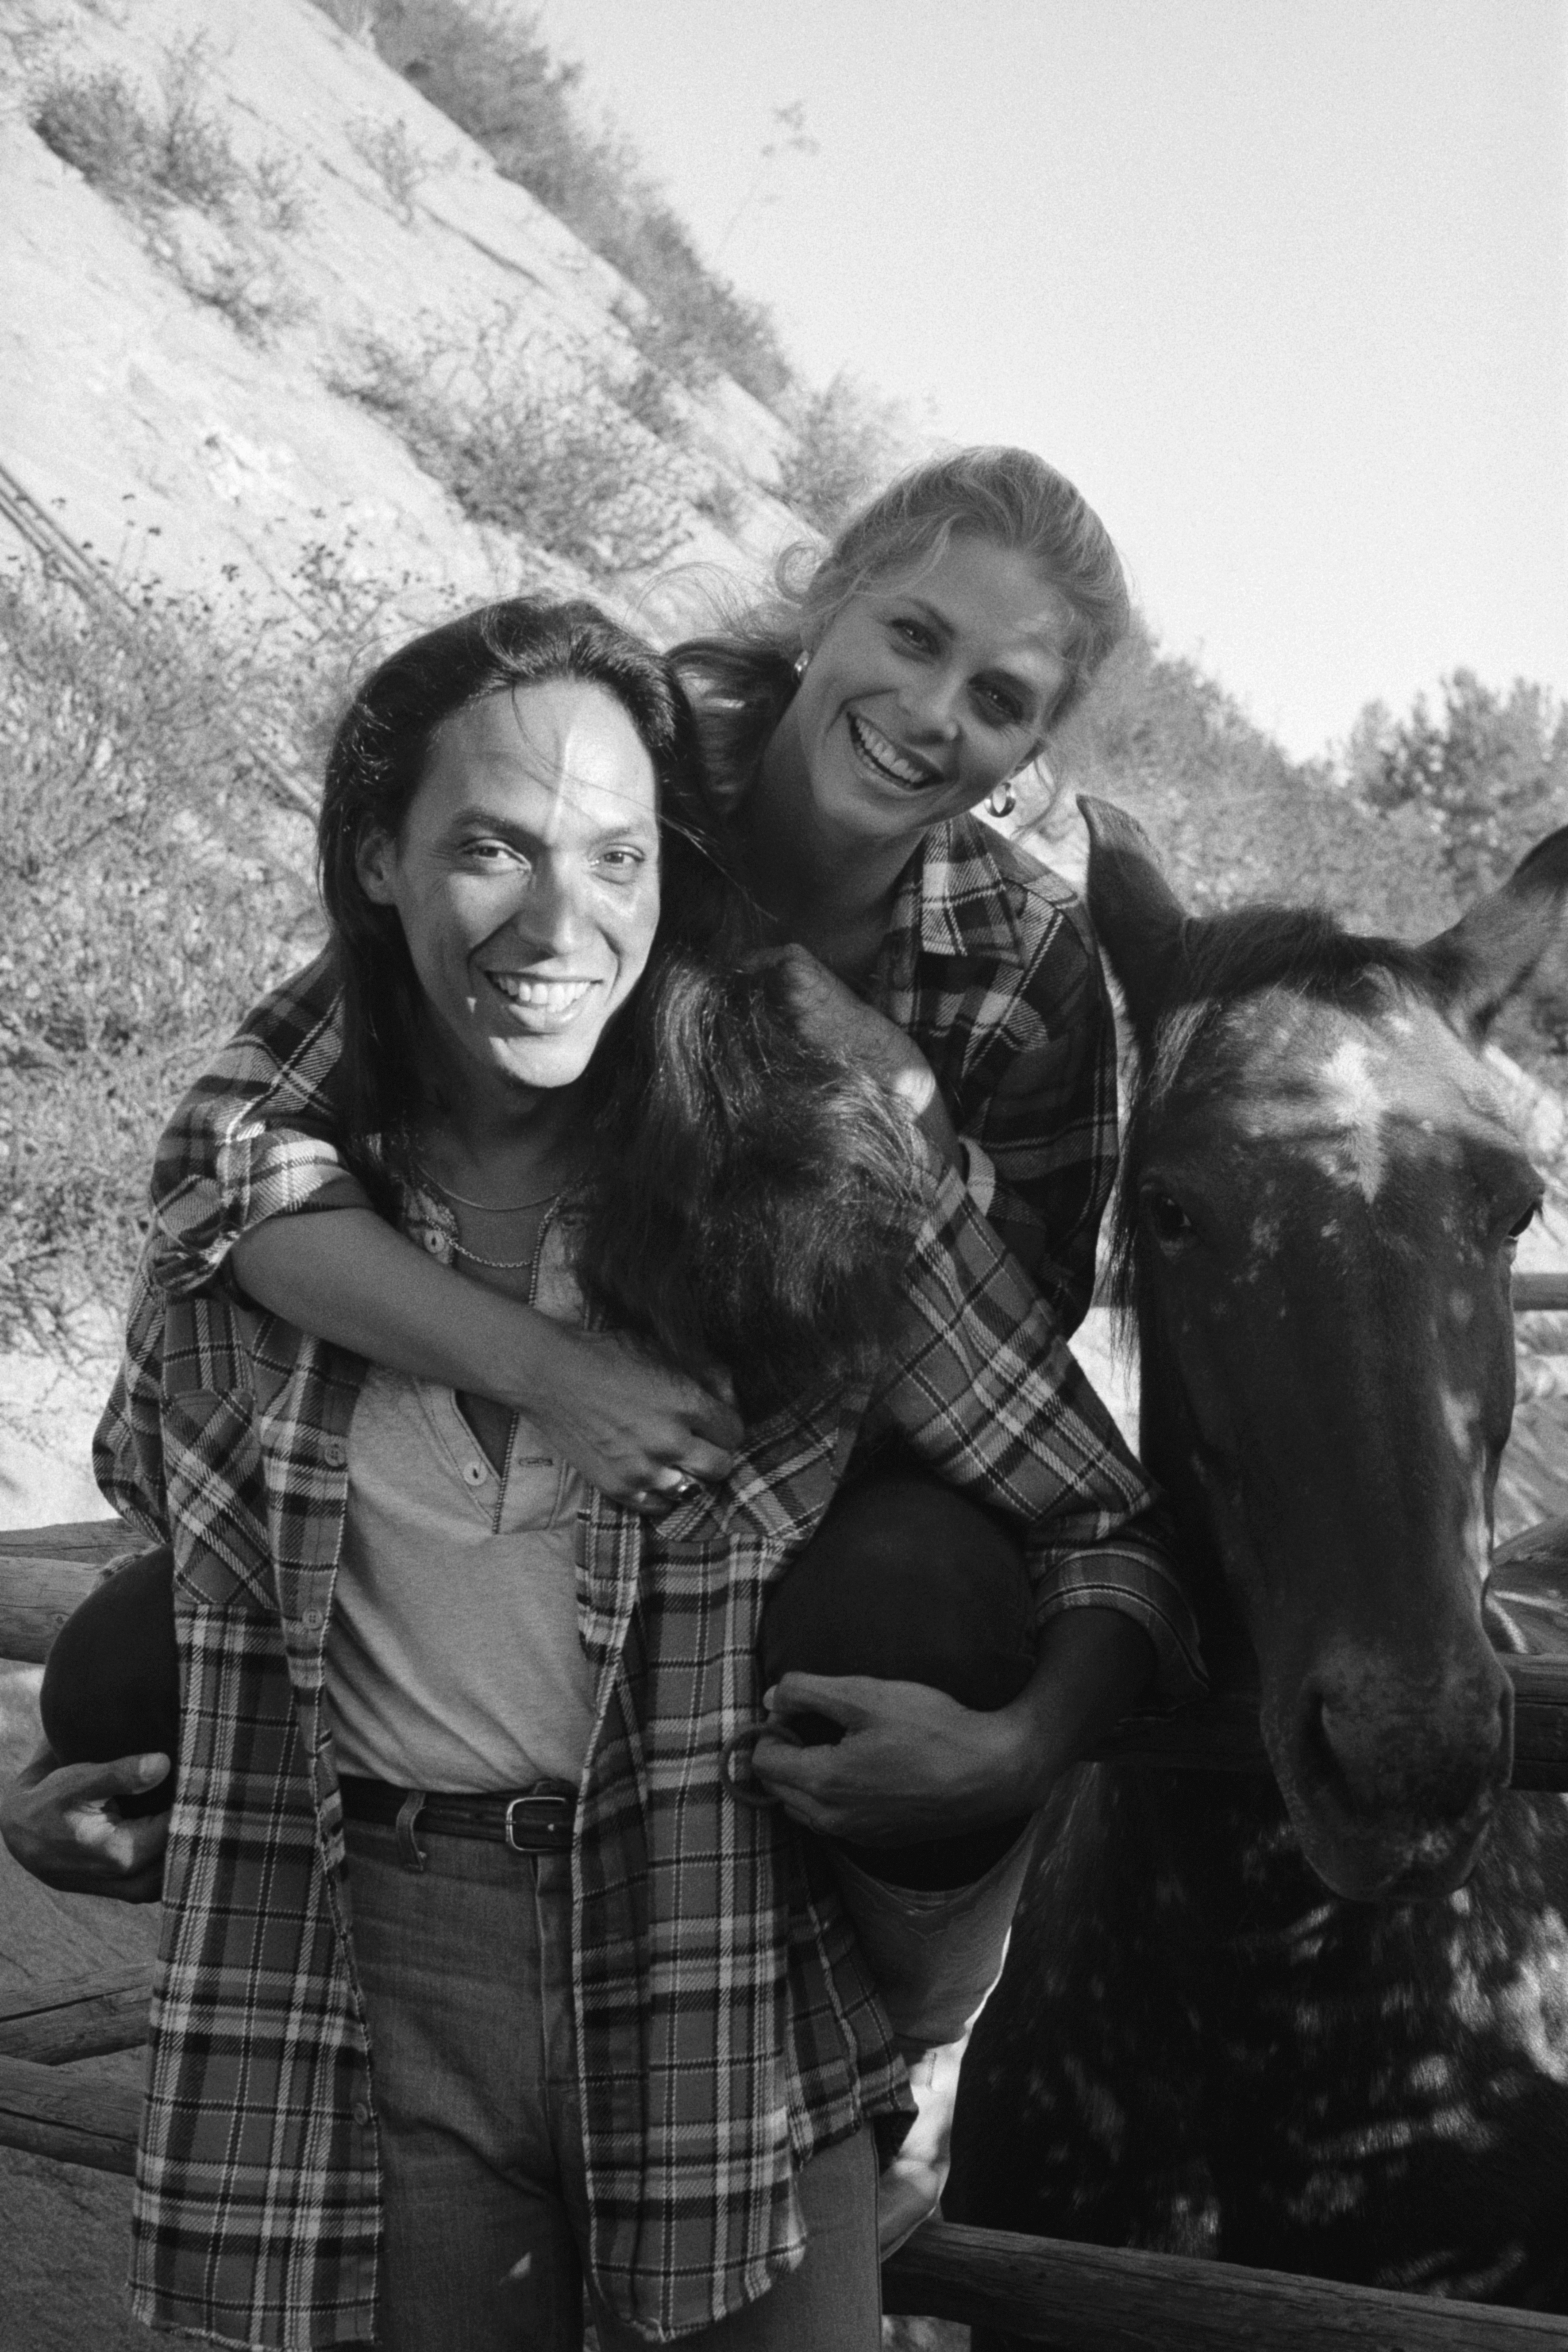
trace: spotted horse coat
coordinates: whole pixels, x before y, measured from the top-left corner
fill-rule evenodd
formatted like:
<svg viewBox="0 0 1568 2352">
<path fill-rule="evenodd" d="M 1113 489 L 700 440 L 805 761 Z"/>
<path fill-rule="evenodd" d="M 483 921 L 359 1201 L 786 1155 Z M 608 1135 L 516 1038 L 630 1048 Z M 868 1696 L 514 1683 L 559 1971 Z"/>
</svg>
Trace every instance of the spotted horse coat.
<svg viewBox="0 0 1568 2352">
<path fill-rule="evenodd" d="M 1568 831 L 1542 844 L 1506 888 L 1424 948 L 1350 938 L 1325 918 L 1277 908 L 1188 920 L 1129 819 L 1091 805 L 1090 909 L 1126 994 L 1140 1055 L 1117 1218 L 1118 1291 L 1140 1330 L 1143 1456 L 1170 1495 L 1215 1679 L 1256 1686 L 1273 1780 L 1118 1765 L 1080 1768 L 1058 1792 L 1016 1922 L 1006 1971 L 975 2032 L 960 2087 L 948 2218 L 1025 2231 L 1199 2255 L 1414 2291 L 1568 2310 L 1568 1797 L 1509 1791 L 1512 1704 L 1498 1650 L 1568 1651 L 1568 1522 L 1489 1557 L 1490 1497 L 1512 1405 L 1510 1245 L 1541 1194 L 1474 1051 L 1489 1020 L 1556 937 L 1568 881 Z"/>
</svg>

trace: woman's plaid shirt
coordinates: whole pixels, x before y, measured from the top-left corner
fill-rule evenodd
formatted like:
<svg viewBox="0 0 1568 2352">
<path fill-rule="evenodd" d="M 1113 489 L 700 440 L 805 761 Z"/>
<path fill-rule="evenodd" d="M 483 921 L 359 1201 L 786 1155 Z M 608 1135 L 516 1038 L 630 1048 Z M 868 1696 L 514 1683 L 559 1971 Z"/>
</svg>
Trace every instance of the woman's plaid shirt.
<svg viewBox="0 0 1568 2352">
<path fill-rule="evenodd" d="M 1114 1179 L 1118 1147 L 1114 1024 L 1096 944 L 1082 903 L 1059 877 L 972 816 L 931 827 L 902 878 L 888 933 L 866 992 L 871 1003 L 920 1044 L 970 1157 L 970 1188 L 977 1205 L 1036 1281 L 1069 1337 L 1090 1304 L 1100 1218 Z"/>
<path fill-rule="evenodd" d="M 803 2250 L 795 2177 L 805 2158 L 906 2098 L 885 2019 L 826 1876 L 782 1817 L 739 1808 L 724 1794 L 720 1761 L 728 1737 L 761 1713 L 753 1648 L 763 1594 L 821 1518 L 858 1439 L 890 1427 L 932 1467 L 1021 1526 L 1041 1618 L 1074 1605 L 1114 1605 L 1143 1623 L 1156 1644 L 1166 1701 L 1199 1689 L 1195 1626 L 1162 1550 L 1151 1496 L 1038 1297 L 952 1177 L 942 1180 L 910 1267 L 905 1325 L 873 1388 L 820 1396 L 752 1430 L 735 1475 L 649 1526 L 596 1496 L 579 1524 L 579 1630 L 598 1684 L 574 1857 L 576 1999 L 594 2275 L 612 2306 L 656 2338 L 688 2333 L 760 2294 Z M 124 1517 L 174 1547 L 185 1696 L 134 2216 L 133 2299 L 141 2317 L 237 2343 L 297 2347 L 367 2338 L 373 2331 L 379 2218 L 374 2076 L 353 1967 L 338 1787 L 323 1696 L 323 1650 L 346 1507 L 348 1432 L 363 1365 L 237 1301 L 212 1274 L 171 1297 L 153 1282 L 153 1242 L 132 1300 L 124 1370 L 98 1435 L 100 1484 Z M 221 1215 L 228 1234 L 312 1192 L 324 1146 L 289 1122 L 336 1059 L 331 994 L 320 966 L 260 1006 L 214 1076 L 236 1117 L 204 1158 L 249 1169 Z"/>
</svg>

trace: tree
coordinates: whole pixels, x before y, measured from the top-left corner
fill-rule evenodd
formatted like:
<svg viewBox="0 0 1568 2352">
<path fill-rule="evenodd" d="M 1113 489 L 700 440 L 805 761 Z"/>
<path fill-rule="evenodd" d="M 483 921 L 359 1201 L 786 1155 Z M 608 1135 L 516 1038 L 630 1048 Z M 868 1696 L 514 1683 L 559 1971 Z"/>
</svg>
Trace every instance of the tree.
<svg viewBox="0 0 1568 2352">
<path fill-rule="evenodd" d="M 1394 720 L 1381 703 L 1363 709 L 1347 746 L 1346 764 L 1351 790 L 1370 807 L 1384 810 L 1410 807 L 1424 811 L 1436 824 L 1445 864 L 1461 904 L 1503 880 L 1535 840 L 1568 820 L 1568 709 L 1541 686 L 1517 678 L 1505 695 L 1486 688 L 1470 670 L 1459 668 L 1441 681 L 1441 707 L 1435 710 L 1418 695 L 1407 719 Z"/>
<path fill-rule="evenodd" d="M 1418 808 L 1374 808 L 1333 780 L 1323 762 L 1295 762 L 1213 677 L 1189 660 L 1164 656 L 1139 627 L 1106 666 L 1086 701 L 1050 745 L 1050 765 L 1065 793 L 1087 791 L 1125 806 L 1150 832 L 1177 892 L 1195 913 L 1258 898 L 1323 904 L 1352 929 L 1417 939 L 1447 926 L 1457 912 L 1433 824 Z"/>
</svg>

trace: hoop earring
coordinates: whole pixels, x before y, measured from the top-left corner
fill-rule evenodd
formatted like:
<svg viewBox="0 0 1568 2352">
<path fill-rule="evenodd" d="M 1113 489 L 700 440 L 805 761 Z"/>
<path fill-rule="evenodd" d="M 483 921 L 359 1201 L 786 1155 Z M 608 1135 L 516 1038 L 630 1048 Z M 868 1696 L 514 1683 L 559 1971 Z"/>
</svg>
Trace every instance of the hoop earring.
<svg viewBox="0 0 1568 2352">
<path fill-rule="evenodd" d="M 993 788 L 986 803 L 989 814 L 995 819 L 1003 819 L 1011 814 L 1017 805 L 1017 797 L 1010 777 Z"/>
</svg>

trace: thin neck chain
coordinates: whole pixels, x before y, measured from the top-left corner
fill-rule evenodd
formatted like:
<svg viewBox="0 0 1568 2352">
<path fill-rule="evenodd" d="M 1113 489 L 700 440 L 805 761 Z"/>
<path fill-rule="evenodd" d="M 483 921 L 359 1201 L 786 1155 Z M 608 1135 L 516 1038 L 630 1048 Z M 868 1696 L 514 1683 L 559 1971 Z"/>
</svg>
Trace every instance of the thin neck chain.
<svg viewBox="0 0 1568 2352">
<path fill-rule="evenodd" d="M 537 1247 L 525 1257 L 508 1260 L 484 1256 L 465 1247 L 460 1241 L 454 1239 L 451 1245 L 455 1255 L 471 1263 L 494 1270 L 518 1271 L 532 1268 L 538 1255 Z"/>
<path fill-rule="evenodd" d="M 544 1193 L 519 1202 L 499 1206 L 475 1200 L 458 1192 L 443 1182 L 416 1158 L 413 1163 L 418 1171 L 446 1200 L 492 1216 L 510 1215 L 544 1205 L 557 1198 L 561 1188 L 557 1187 Z M 478 1260 L 474 1262 L 503 1265 L 504 1261 Z"/>
</svg>

